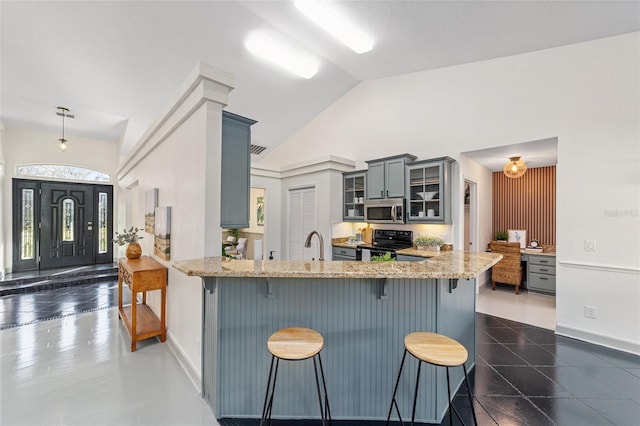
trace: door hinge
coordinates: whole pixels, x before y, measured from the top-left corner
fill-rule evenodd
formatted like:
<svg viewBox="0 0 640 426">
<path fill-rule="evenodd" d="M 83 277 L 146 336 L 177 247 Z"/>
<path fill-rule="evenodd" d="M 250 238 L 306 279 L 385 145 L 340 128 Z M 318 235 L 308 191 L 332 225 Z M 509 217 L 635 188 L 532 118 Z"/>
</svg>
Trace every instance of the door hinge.
<svg viewBox="0 0 640 426">
<path fill-rule="evenodd" d="M 42 225 L 40 221 L 38 225 L 39 229 L 41 229 L 41 225 Z"/>
<path fill-rule="evenodd" d="M 41 256 L 38 256 L 38 262 L 41 262 Z"/>
<path fill-rule="evenodd" d="M 39 189 L 39 195 L 42 195 L 42 191 L 43 190 Z"/>
</svg>

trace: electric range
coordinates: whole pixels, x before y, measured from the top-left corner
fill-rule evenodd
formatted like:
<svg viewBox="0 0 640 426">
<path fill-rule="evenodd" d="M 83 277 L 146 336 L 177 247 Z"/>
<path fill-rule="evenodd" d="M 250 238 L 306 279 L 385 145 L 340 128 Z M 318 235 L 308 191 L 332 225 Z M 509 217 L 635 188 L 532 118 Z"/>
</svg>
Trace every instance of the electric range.
<svg viewBox="0 0 640 426">
<path fill-rule="evenodd" d="M 381 256 L 388 252 L 390 253 L 392 258 L 396 259 L 396 251 L 403 249 L 413 247 L 413 232 L 405 230 L 378 229 L 374 229 L 373 236 L 373 240 L 371 245 L 361 246 L 356 249 L 356 260 L 370 260 L 370 256 Z"/>
</svg>

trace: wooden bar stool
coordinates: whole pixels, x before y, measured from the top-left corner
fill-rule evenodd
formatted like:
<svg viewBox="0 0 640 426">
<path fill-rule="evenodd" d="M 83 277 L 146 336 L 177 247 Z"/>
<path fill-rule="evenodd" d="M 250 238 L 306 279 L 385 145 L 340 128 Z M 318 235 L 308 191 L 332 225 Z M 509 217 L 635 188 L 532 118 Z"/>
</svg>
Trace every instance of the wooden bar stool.
<svg viewBox="0 0 640 426">
<path fill-rule="evenodd" d="M 280 360 L 295 361 L 305 360 L 309 358 L 313 359 L 314 370 L 319 403 L 321 412 L 322 424 L 325 425 L 326 419 L 331 425 L 331 416 L 324 374 L 320 354 L 324 344 L 322 335 L 316 331 L 308 328 L 294 327 L 278 330 L 269 337 L 267 344 L 268 349 L 272 356 L 267 386 L 260 424 L 262 426 L 266 419 L 271 426 L 271 415 L 277 375 Z M 321 392 L 317 363 L 319 366 L 324 396 Z"/>
<path fill-rule="evenodd" d="M 468 380 L 467 370 L 465 364 L 468 358 L 467 350 L 460 343 L 453 339 L 440 334 L 428 332 L 415 332 L 407 335 L 404 340 L 405 351 L 402 359 L 389 410 L 387 420 L 388 426 L 394 404 L 399 419 L 402 425 L 402 420 L 396 397 L 402 371 L 407 353 L 408 352 L 419 361 L 417 373 L 412 412 L 411 424 L 414 424 L 420 374 L 422 362 L 426 362 L 433 365 L 446 367 L 447 386 L 449 406 L 449 422 L 452 426 L 452 409 L 462 424 L 465 424 L 460 415 L 452 403 L 451 398 L 449 372 L 449 367 L 456 367 L 462 365 L 464 372 L 465 380 L 475 426 L 477 426 L 477 420 L 473 406 L 473 399 Z"/>
</svg>

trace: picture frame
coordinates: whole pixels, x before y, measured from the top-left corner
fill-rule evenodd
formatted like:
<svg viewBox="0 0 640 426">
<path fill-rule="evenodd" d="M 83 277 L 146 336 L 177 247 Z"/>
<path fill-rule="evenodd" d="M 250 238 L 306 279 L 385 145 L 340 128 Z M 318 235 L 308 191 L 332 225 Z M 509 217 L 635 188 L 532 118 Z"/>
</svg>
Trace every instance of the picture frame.
<svg viewBox="0 0 640 426">
<path fill-rule="evenodd" d="M 510 229 L 506 232 L 508 232 L 508 242 L 519 242 L 522 249 L 526 248 L 527 242 L 527 231 L 525 230 L 512 230 Z"/>
<path fill-rule="evenodd" d="M 145 221 L 144 232 L 154 234 L 155 222 L 155 209 L 158 205 L 158 188 L 153 188 L 145 192 Z"/>
<path fill-rule="evenodd" d="M 171 238 L 171 207 L 156 207 L 155 212 L 154 248 L 154 255 L 164 260 L 170 260 L 171 248 L 170 240 Z"/>
</svg>

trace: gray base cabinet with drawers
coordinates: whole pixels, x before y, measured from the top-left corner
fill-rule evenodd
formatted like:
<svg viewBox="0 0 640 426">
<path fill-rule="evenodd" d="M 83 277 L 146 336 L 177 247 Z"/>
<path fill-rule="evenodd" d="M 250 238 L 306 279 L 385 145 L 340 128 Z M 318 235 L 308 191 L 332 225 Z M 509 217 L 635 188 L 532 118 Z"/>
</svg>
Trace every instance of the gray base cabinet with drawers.
<svg viewBox="0 0 640 426">
<path fill-rule="evenodd" d="M 527 287 L 529 291 L 556 295 L 556 277 L 555 256 L 546 256 L 527 254 Z"/>
<path fill-rule="evenodd" d="M 356 248 L 332 247 L 332 261 L 356 261 Z"/>
</svg>

